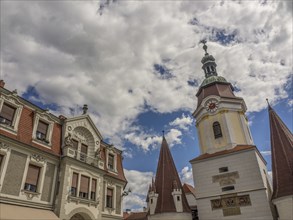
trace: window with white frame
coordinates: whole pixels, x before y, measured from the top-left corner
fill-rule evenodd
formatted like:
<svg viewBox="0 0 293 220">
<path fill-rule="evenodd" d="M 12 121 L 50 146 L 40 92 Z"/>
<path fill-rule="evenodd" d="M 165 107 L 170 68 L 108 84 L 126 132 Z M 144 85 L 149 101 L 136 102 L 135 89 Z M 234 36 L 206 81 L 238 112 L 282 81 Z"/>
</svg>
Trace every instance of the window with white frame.
<svg viewBox="0 0 293 220">
<path fill-rule="evenodd" d="M 51 145 L 52 143 L 52 137 L 54 122 L 52 118 L 45 113 L 42 113 L 36 112 L 35 115 L 33 131 L 33 137 L 34 141 L 35 141 L 40 144 L 40 143 L 45 145 L 46 146 Z"/>
<path fill-rule="evenodd" d="M 78 180 L 78 173 L 73 173 L 72 180 L 71 191 L 71 195 L 75 197 L 77 196 L 77 192 Z"/>
<path fill-rule="evenodd" d="M 95 201 L 96 199 L 96 190 L 97 180 L 96 179 L 92 179 L 91 192 L 90 199 Z"/>
<path fill-rule="evenodd" d="M 39 140 L 47 142 L 49 141 L 47 139 L 48 131 L 49 124 L 40 120 L 39 120 L 36 132 L 36 138 Z"/>
<path fill-rule="evenodd" d="M 6 129 L 11 132 L 11 131 L 15 133 L 18 129 L 19 119 L 20 121 L 20 115 L 23 107 L 21 103 L 14 97 L 10 97 L 8 96 L 7 98 L 2 96 L 0 99 L 0 124 L 2 128 Z"/>
<path fill-rule="evenodd" d="M 106 201 L 106 207 L 109 208 L 113 208 L 113 189 L 111 188 L 107 188 Z"/>
<path fill-rule="evenodd" d="M 81 198 L 88 199 L 89 193 L 89 182 L 90 178 L 85 176 L 81 175 L 80 184 L 79 197 Z"/>
<path fill-rule="evenodd" d="M 1 124 L 5 124 L 9 126 L 12 126 L 14 117 L 15 116 L 16 108 L 6 103 L 3 103 L 3 104 L 0 114 L 0 122 Z"/>
<path fill-rule="evenodd" d="M 37 192 L 38 185 L 40 172 L 41 168 L 37 166 L 30 164 L 29 163 L 28 172 L 27 170 L 27 175 L 24 187 L 24 190 L 33 192 Z"/>
<path fill-rule="evenodd" d="M 115 162 L 114 164 L 115 160 L 114 162 L 115 156 L 113 154 L 109 153 L 108 156 L 108 169 L 113 170 L 114 170 L 114 166 Z"/>
</svg>

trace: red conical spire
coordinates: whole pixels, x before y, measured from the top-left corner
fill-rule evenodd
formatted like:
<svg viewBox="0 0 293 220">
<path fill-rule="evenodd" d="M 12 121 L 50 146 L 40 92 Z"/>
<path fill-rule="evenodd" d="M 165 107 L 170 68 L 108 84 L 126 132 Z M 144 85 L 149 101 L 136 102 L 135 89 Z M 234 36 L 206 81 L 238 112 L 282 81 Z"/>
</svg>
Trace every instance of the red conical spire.
<svg viewBox="0 0 293 220">
<path fill-rule="evenodd" d="M 182 200 L 183 212 L 190 212 L 190 209 L 188 205 L 186 197 L 182 188 L 182 185 L 178 174 L 167 142 L 164 136 L 163 137 L 157 169 L 155 182 L 156 192 L 158 195 L 157 205 L 154 213 L 176 212 L 176 209 L 172 195 L 173 190 L 174 186 L 173 184 L 175 181 L 178 185 L 178 188 L 182 190 Z"/>
<path fill-rule="evenodd" d="M 293 139 L 293 135 L 269 104 L 268 108 L 270 124 L 271 145 L 272 153 L 272 161 L 273 183 L 273 192 L 272 199 L 280 198 L 284 196 L 293 195 Z"/>
</svg>

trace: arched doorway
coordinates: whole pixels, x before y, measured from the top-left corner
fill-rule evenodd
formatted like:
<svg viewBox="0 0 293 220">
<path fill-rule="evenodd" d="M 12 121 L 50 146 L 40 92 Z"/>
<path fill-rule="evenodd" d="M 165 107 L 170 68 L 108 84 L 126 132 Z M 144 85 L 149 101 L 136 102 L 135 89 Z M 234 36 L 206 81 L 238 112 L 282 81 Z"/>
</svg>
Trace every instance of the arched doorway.
<svg viewBox="0 0 293 220">
<path fill-rule="evenodd" d="M 70 219 L 71 220 L 92 220 L 89 216 L 83 213 L 77 213 L 73 215 Z"/>
</svg>

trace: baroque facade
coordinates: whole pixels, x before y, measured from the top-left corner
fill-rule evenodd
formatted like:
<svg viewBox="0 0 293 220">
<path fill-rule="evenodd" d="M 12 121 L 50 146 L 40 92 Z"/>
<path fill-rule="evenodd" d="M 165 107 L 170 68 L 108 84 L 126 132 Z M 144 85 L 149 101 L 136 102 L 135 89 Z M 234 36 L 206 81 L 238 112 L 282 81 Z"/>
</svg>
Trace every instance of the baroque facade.
<svg viewBox="0 0 293 220">
<path fill-rule="evenodd" d="M 104 142 L 100 133 L 87 113 L 87 105 L 84 106 L 82 115 L 70 118 L 62 116 L 58 117 L 18 96 L 16 91 L 12 92 L 4 88 L 4 83 L 1 79 L 0 88 L 1 93 L 0 102 L 0 208 L 0 219 L 47 219 L 90 220 L 98 219 L 109 220 L 123 218 L 122 201 L 125 187 L 127 182 L 123 172 L 121 151 L 108 143 Z"/>
</svg>

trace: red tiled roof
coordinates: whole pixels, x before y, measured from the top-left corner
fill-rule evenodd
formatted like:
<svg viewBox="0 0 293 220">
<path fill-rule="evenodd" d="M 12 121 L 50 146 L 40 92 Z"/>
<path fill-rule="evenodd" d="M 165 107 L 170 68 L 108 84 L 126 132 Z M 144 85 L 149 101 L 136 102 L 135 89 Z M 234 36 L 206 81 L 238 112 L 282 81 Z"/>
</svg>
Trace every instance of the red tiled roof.
<svg viewBox="0 0 293 220">
<path fill-rule="evenodd" d="M 272 200 L 284 196 L 293 195 L 293 135 L 276 113 L 269 105 L 270 132 L 271 139 L 272 159 L 273 184 L 273 191 Z"/>
<path fill-rule="evenodd" d="M 190 208 L 189 208 L 185 194 L 182 188 L 181 182 L 173 160 L 170 150 L 165 137 L 163 137 L 157 169 L 155 182 L 156 192 L 158 195 L 157 205 L 154 213 L 176 212 L 176 208 L 174 202 L 172 194 L 173 190 L 173 182 L 176 181 L 178 186 L 182 191 L 182 200 L 183 212 L 190 212 Z"/>
<path fill-rule="evenodd" d="M 186 183 L 183 184 L 183 189 L 185 193 L 186 194 L 191 193 L 195 196 L 196 196 L 195 192 L 195 188 L 192 186 Z"/>
<path fill-rule="evenodd" d="M 126 220 L 147 220 L 147 212 L 135 212 L 137 213 L 133 213 L 127 214 L 129 213 L 124 214 L 123 212 L 123 219 Z"/>
<path fill-rule="evenodd" d="M 204 98 L 205 98 L 211 95 L 216 95 L 216 96 L 232 98 L 236 98 L 233 92 L 233 89 L 231 84 L 230 83 L 216 82 L 215 83 L 202 88 L 203 87 L 201 87 L 196 95 L 198 98 L 198 102 L 197 106 L 199 106 Z"/>
<path fill-rule="evenodd" d="M 219 156 L 228 154 L 244 150 L 252 149 L 256 149 L 256 147 L 252 145 L 237 145 L 237 146 L 231 149 L 227 150 L 225 150 L 210 154 L 208 153 L 203 154 L 195 158 L 190 161 L 191 162 L 197 161 L 210 158 Z"/>
</svg>

